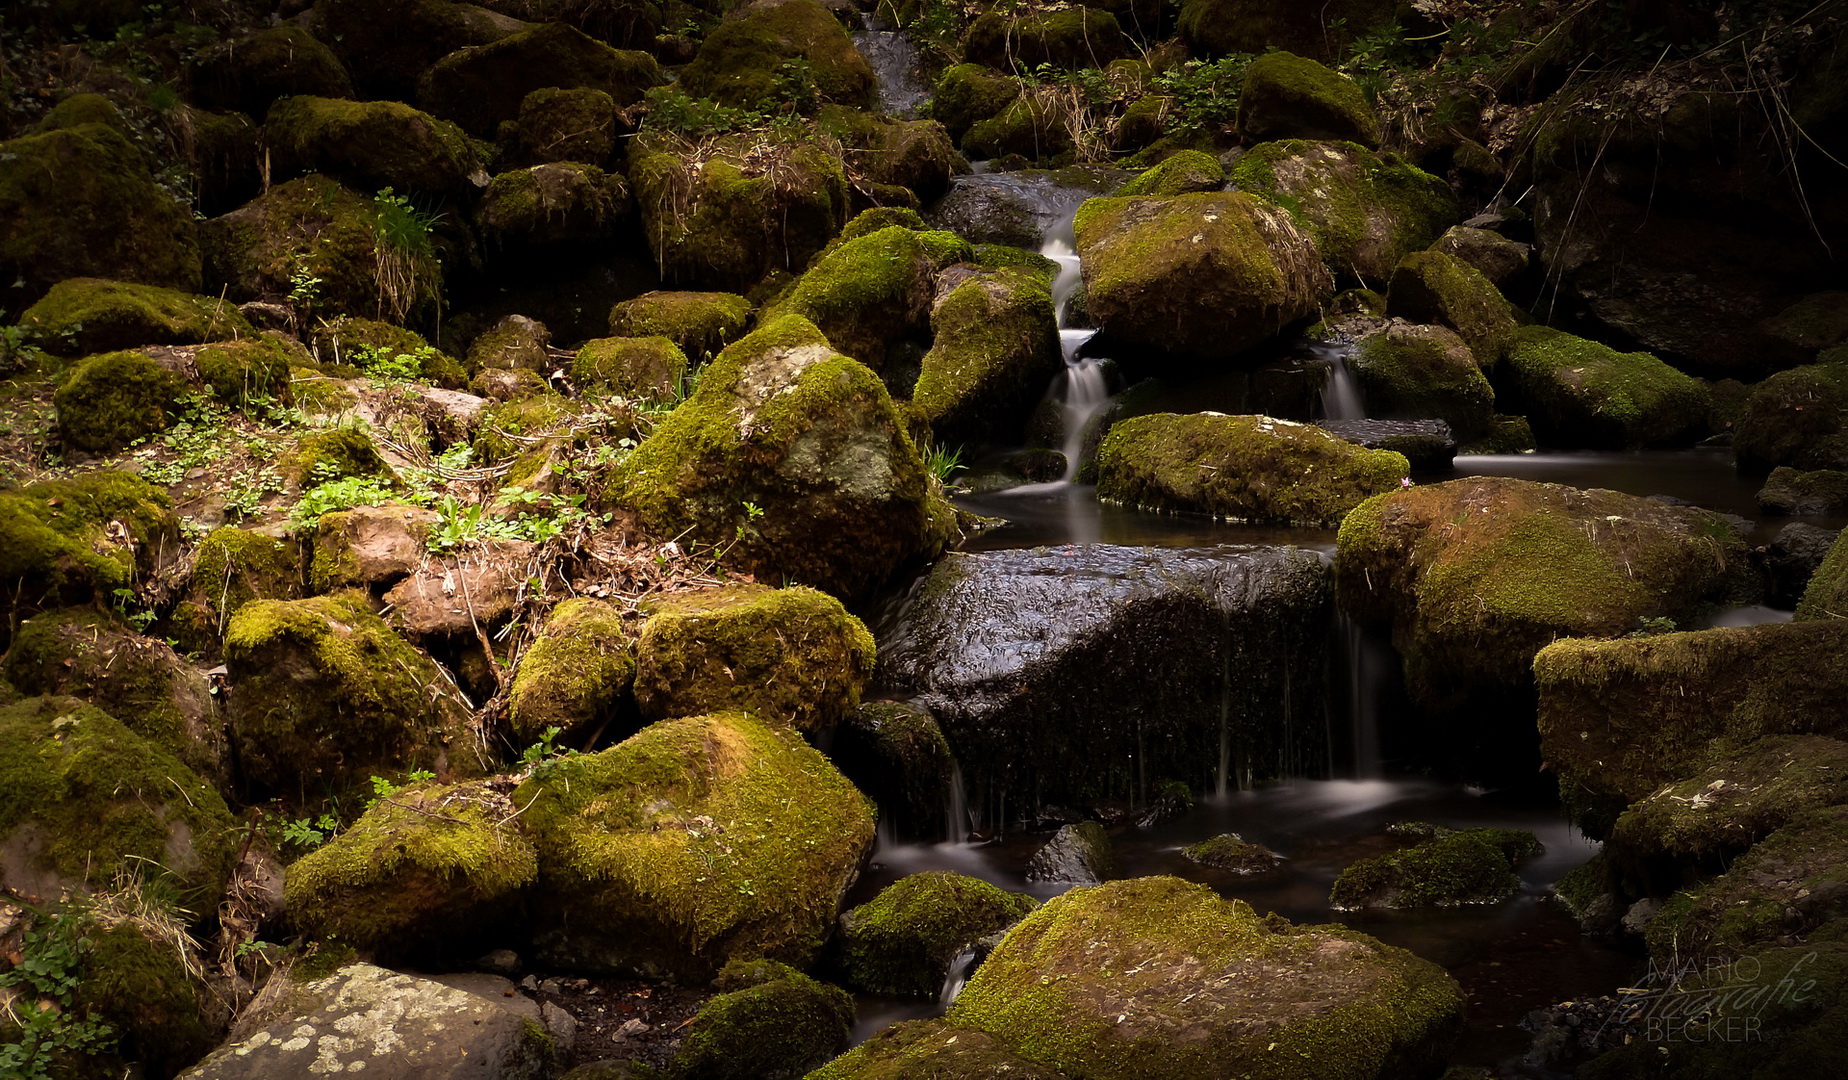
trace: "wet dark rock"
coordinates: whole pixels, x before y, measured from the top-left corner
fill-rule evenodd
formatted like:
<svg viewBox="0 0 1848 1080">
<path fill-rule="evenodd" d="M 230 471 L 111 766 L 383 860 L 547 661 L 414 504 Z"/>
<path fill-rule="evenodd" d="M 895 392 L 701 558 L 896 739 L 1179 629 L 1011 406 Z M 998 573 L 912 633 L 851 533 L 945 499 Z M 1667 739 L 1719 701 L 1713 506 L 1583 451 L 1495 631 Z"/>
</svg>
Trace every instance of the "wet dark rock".
<svg viewBox="0 0 1848 1080">
<path fill-rule="evenodd" d="M 1202 865 L 1239 874 L 1264 873 L 1275 868 L 1279 859 L 1278 855 L 1265 846 L 1245 841 L 1237 834 L 1227 833 L 1187 846 L 1182 853 L 1189 860 Z"/>
<path fill-rule="evenodd" d="M 946 820 L 957 766 L 945 736 L 927 708 L 911 702 L 872 701 L 850 710 L 835 729 L 829 755 L 834 763 L 860 790 L 878 792 L 882 819 L 893 822 L 897 835 L 962 840 L 970 823 Z"/>
<path fill-rule="evenodd" d="M 1102 826 L 1093 821 L 1063 826 L 1047 844 L 1038 850 L 1029 862 L 1025 874 L 1027 881 L 1085 885 L 1096 884 L 1120 876 L 1120 870 L 1111 841 Z"/>
<path fill-rule="evenodd" d="M 1457 451 L 1457 441 L 1448 424 L 1442 420 L 1364 420 L 1317 420 L 1317 426 L 1343 439 L 1368 449 L 1395 451 L 1404 455 L 1414 471 L 1437 471 L 1450 467 Z"/>
<path fill-rule="evenodd" d="M 1782 528 L 1765 550 L 1762 563 L 1767 577 L 1767 602 L 1775 607 L 1795 609 L 1810 581 L 1840 534 L 1839 530 L 1828 529 L 1802 522 L 1793 522 Z"/>
<path fill-rule="evenodd" d="M 1761 509 L 1768 514 L 1803 515 L 1836 515 L 1848 509 L 1848 472 L 1832 469 L 1802 471 L 1785 466 L 1774 469 L 1756 496 Z"/>
</svg>

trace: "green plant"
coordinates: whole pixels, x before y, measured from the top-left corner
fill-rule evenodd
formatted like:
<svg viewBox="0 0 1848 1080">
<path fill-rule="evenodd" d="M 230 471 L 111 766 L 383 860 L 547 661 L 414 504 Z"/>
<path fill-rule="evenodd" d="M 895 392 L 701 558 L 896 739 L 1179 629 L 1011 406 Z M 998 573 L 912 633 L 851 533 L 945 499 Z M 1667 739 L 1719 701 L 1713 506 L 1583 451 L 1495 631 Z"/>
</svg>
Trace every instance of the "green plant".
<svg viewBox="0 0 1848 1080">
<path fill-rule="evenodd" d="M 1164 117 L 1164 129 L 1171 135 L 1189 135 L 1229 128 L 1235 121 L 1239 96 L 1246 69 L 1254 57 L 1250 54 L 1233 54 L 1213 61 L 1190 61 L 1167 69 L 1154 77 L 1150 90 L 1172 99 L 1173 106 Z"/>
<path fill-rule="evenodd" d="M 1676 632 L 1678 628 L 1677 622 L 1673 618 L 1644 616 L 1638 618 L 1638 628 L 1630 632 L 1627 636 L 1633 638 L 1647 637 Z"/>
<path fill-rule="evenodd" d="M 303 817 L 285 821 L 281 831 L 283 842 L 300 848 L 311 849 L 321 846 L 340 830 L 338 818 L 333 813 L 324 813 L 315 818 Z"/>
<path fill-rule="evenodd" d="M 406 775 L 403 783 L 396 783 L 387 778 L 375 775 L 369 778 L 373 794 L 365 803 L 365 809 L 370 810 L 381 802 L 390 799 L 405 787 L 435 779 L 435 773 L 427 770 L 414 770 Z"/>
<path fill-rule="evenodd" d="M 380 346 L 367 346 L 351 354 L 351 361 L 369 376 L 381 380 L 395 382 L 409 381 L 418 378 L 424 370 L 426 363 L 436 355 L 436 349 L 425 344 L 407 352 Z"/>
<path fill-rule="evenodd" d="M 932 445 L 925 450 L 924 461 L 927 470 L 939 484 L 947 484 L 951 477 L 963 468 L 961 461 L 962 451 L 960 447 L 950 448 L 936 445 Z"/>
<path fill-rule="evenodd" d="M 59 1060 L 70 1056 L 87 1057 L 109 1052 L 116 1043 L 116 1032 L 105 1022 L 83 1016 L 75 1007 L 75 997 L 91 942 L 84 934 L 88 921 L 84 908 L 72 905 L 50 915 L 36 913 L 32 927 L 26 931 L 19 961 L 0 975 L 0 988 L 18 992 L 4 1007 L 9 1027 L 17 1025 L 17 1040 L 0 1046 L 0 1076 L 25 1080 L 51 1080 L 70 1064 Z"/>
<path fill-rule="evenodd" d="M 726 106 L 707 98 L 695 97 L 671 84 L 648 91 L 647 97 L 649 105 L 643 124 L 644 130 L 664 132 L 692 139 L 761 128 L 769 124 L 771 117 L 763 112 Z"/>
<path fill-rule="evenodd" d="M 437 286 L 429 277 L 428 269 L 435 256 L 434 231 L 445 215 L 418 207 L 408 197 L 396 194 L 391 187 L 379 190 L 374 199 L 375 258 L 378 270 L 378 300 L 380 313 L 400 323 L 423 301 L 436 298 Z"/>
<path fill-rule="evenodd" d="M 559 761 L 576 755 L 576 750 L 569 748 L 560 749 L 556 745 L 557 736 L 563 731 L 559 726 L 548 726 L 541 736 L 540 741 L 527 747 L 520 755 L 520 763 L 530 776 L 541 779 L 555 767 Z"/>
<path fill-rule="evenodd" d="M 736 540 L 742 542 L 748 537 L 758 534 L 754 523 L 764 516 L 765 512 L 763 508 L 750 501 L 744 501 L 741 505 L 746 518 L 738 524 L 736 531 Z"/>
<path fill-rule="evenodd" d="M 294 532 L 318 522 L 323 514 L 389 502 L 394 499 L 394 492 L 387 483 L 375 477 L 347 477 L 317 484 L 305 492 L 290 514 L 289 527 Z"/>
</svg>

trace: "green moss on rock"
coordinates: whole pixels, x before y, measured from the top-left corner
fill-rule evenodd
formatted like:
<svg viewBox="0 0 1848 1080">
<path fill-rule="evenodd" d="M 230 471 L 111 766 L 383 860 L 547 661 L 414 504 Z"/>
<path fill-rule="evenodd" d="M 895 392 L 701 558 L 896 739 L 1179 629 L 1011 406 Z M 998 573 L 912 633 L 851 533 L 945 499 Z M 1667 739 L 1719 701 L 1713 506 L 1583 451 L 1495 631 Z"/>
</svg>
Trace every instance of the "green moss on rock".
<svg viewBox="0 0 1848 1080">
<path fill-rule="evenodd" d="M 1075 150 L 1073 135 L 1057 99 L 1042 93 L 1023 93 L 994 116 L 974 123 L 962 137 L 959 144 L 963 152 L 974 158 L 985 159 L 1016 156 L 1050 167 L 1071 163 Z"/>
<path fill-rule="evenodd" d="M 358 89 L 369 96 L 410 101 L 420 75 L 439 59 L 463 47 L 488 43 L 510 33 L 510 23 L 483 8 L 441 0 L 323 0 L 312 7 L 307 23 L 309 30 L 332 50 L 349 71 Z"/>
<path fill-rule="evenodd" d="M 1186 846 L 1181 852 L 1188 860 L 1206 866 L 1241 874 L 1265 873 L 1276 868 L 1279 856 L 1265 846 L 1246 841 L 1236 834 L 1227 833 Z"/>
<path fill-rule="evenodd" d="M 635 676 L 634 636 L 613 604 L 588 598 L 577 598 L 558 604 L 538 637 L 522 655 L 514 677 L 509 704 L 509 721 L 517 743 L 523 746 L 542 739 L 549 728 L 557 727 L 567 740 L 611 716 L 629 692 Z"/>
<path fill-rule="evenodd" d="M 1013 79 L 981 64 L 965 63 L 948 67 L 936 82 L 931 104 L 931 115 L 944 126 L 951 137 L 959 140 L 975 124 L 999 115 L 1020 95 L 1020 85 Z"/>
<path fill-rule="evenodd" d="M 289 404 L 292 399 L 291 372 L 293 364 L 307 357 L 297 343 L 272 334 L 266 334 L 235 341 L 220 342 L 201 349 L 194 355 L 193 362 L 202 382 L 210 388 L 218 401 L 240 408 L 259 400 Z"/>
<path fill-rule="evenodd" d="M 288 866 L 285 897 L 293 924 L 316 938 L 335 938 L 372 955 L 398 957 L 452 954 L 509 912 L 516 893 L 536 879 L 538 868 L 534 847 L 509 819 L 517 808 L 484 781 L 451 785 L 425 784 L 401 790 L 373 807 L 331 841 Z"/>
<path fill-rule="evenodd" d="M 984 1032 L 950 1025 L 939 1019 L 905 1021 L 883 1029 L 847 1053 L 810 1074 L 807 1080 L 912 1080 L 921 1076 L 937 1080 L 990 1080 L 1001 1076 L 1011 1080 L 1067 1080 L 1065 1074 L 1023 1058 L 1006 1043 Z"/>
<path fill-rule="evenodd" d="M 1168 197 L 1192 193 L 1217 191 L 1225 187 L 1228 174 L 1215 156 L 1196 150 L 1185 150 L 1171 156 L 1127 182 L 1114 193 L 1118 197 L 1136 197 L 1141 196 Z"/>
<path fill-rule="evenodd" d="M 503 248 L 528 248 L 573 245 L 594 248 L 608 243 L 632 210 L 626 182 L 620 174 L 608 174 L 596 166 L 576 163 L 553 163 L 497 174 L 484 192 L 476 212 L 484 239 Z"/>
<path fill-rule="evenodd" d="M 571 378 L 580 388 L 601 387 L 622 397 L 670 402 L 677 394 L 688 369 L 687 355 L 672 341 L 665 336 L 600 338 L 587 342 L 579 349 L 571 368 Z"/>
<path fill-rule="evenodd" d="M 1734 447 L 1742 468 L 1760 470 L 1786 465 L 1805 470 L 1826 469 L 1848 470 L 1848 362 L 1830 362 L 1803 366 L 1776 373 L 1753 387 L 1735 427 Z"/>
<path fill-rule="evenodd" d="M 874 105 L 876 80 L 871 67 L 833 14 L 814 0 L 783 0 L 744 7 L 737 17 L 726 20 L 705 37 L 694 60 L 681 71 L 679 82 L 686 92 L 734 106 L 756 108 L 776 99 L 788 64 L 800 64 L 819 101 L 866 107 Z"/>
<path fill-rule="evenodd" d="M 616 304 L 610 312 L 610 334 L 619 337 L 641 337 L 664 336 L 681 349 L 691 363 L 701 364 L 715 356 L 727 345 L 743 335 L 750 319 L 751 305 L 744 297 L 731 293 L 709 293 L 656 291 Z"/>
<path fill-rule="evenodd" d="M 1453 257 L 1437 251 L 1420 251 L 1404 257 L 1393 271 L 1388 288 L 1387 314 L 1415 322 L 1441 324 L 1455 330 L 1468 344 L 1480 363 L 1498 355 L 1505 341 L 1526 319 L 1487 278 L 1473 267 Z"/>
<path fill-rule="evenodd" d="M 751 985 L 729 989 L 706 1002 L 692 1020 L 681 1045 L 669 1067 L 670 1076 L 696 1080 L 796 1080 L 847 1048 L 854 1017 L 854 1001 L 848 994 L 784 966 L 763 963 L 748 965 L 735 961 L 719 975 L 722 987 L 739 967 L 776 967 L 776 977 L 751 981 Z"/>
<path fill-rule="evenodd" d="M 85 355 L 152 345 L 190 345 L 252 335 L 255 331 L 234 305 L 219 299 L 152 286 L 92 278 L 73 278 L 55 284 L 44 297 L 21 314 L 18 321 L 46 351 L 61 355 Z"/>
<path fill-rule="evenodd" d="M 988 882 L 947 871 L 928 871 L 907 876 L 881 891 L 875 899 L 842 914 L 839 942 L 840 964 L 850 986 L 869 993 L 932 998 L 940 993 L 951 963 L 966 948 L 1022 919 L 1036 905 L 1028 896 L 1005 891 Z"/>
<path fill-rule="evenodd" d="M 112 453 L 165 428 L 179 418 L 182 400 L 191 389 L 185 377 L 140 352 L 125 351 L 93 356 L 74 367 L 54 395 L 60 432 L 65 442 L 74 448 L 100 453 Z"/>
<path fill-rule="evenodd" d="M 15 489 L 0 489 L 0 582 L 5 582 L 9 618 L 3 626 L 6 638 L 18 620 L 34 610 L 112 599 L 116 590 L 130 587 L 136 579 L 169 564 L 179 553 L 178 521 L 166 494 L 135 475 L 113 470 L 99 470 Z"/>
<path fill-rule="evenodd" d="M 199 971 L 199 959 L 180 953 L 171 938 L 154 932 L 148 924 L 109 912 L 95 915 L 85 933 L 89 943 L 72 1004 L 83 1013 L 108 1023 L 122 1040 L 116 1051 L 126 1060 L 140 1063 L 149 1076 L 173 1076 L 203 1056 L 221 1036 L 222 1008 Z M 60 918 L 76 917 L 69 908 Z"/>
<path fill-rule="evenodd" d="M 555 22 L 520 30 L 490 43 L 459 49 L 436 62 L 418 81 L 417 101 L 433 114 L 454 121 L 476 138 L 493 138 L 502 122 L 516 119 L 526 95 L 541 88 L 590 88 L 606 92 L 621 109 L 639 102 L 647 90 L 667 81 L 655 59 L 645 52 L 612 48 L 572 27 Z"/>
<path fill-rule="evenodd" d="M 285 25 L 259 30 L 202 50 L 188 67 L 187 84 L 193 102 L 204 108 L 238 110 L 260 120 L 275 100 L 297 95 L 315 95 L 325 98 L 350 98 L 355 95 L 349 75 L 334 52 L 300 25 Z"/>
<path fill-rule="evenodd" d="M 388 322 L 366 318 L 343 317 L 319 322 L 312 337 L 314 349 L 323 362 L 356 366 L 370 354 L 396 360 L 408 356 L 418 363 L 418 377 L 432 385 L 448 389 L 462 389 L 468 378 L 461 364 L 453 357 L 432 347 L 427 340 L 415 332 Z"/>
<path fill-rule="evenodd" d="M 1349 364 L 1372 416 L 1444 420 L 1462 441 L 1488 434 L 1495 413 L 1495 393 L 1467 344 L 1449 328 L 1394 322 L 1358 341 Z"/>
<path fill-rule="evenodd" d="M 605 91 L 590 87 L 569 88 L 543 87 L 529 92 L 521 102 L 515 128 L 516 158 L 529 166 L 557 162 L 580 162 L 601 166 L 609 164 L 619 132 L 616 101 Z"/>
<path fill-rule="evenodd" d="M 1014 16 L 998 13 L 983 14 L 970 24 L 964 40 L 964 54 L 972 62 L 1000 69 L 1011 69 L 1030 74 L 1044 64 L 1066 69 L 1100 68 L 1129 54 L 1130 44 L 1114 15 L 1105 10 L 1084 6 L 1072 6 Z"/>
<path fill-rule="evenodd" d="M 917 232 L 897 225 L 846 241 L 823 254 L 784 297 L 764 313 L 765 322 L 783 315 L 798 315 L 817 326 L 837 350 L 878 371 L 884 367 L 888 348 L 901 339 L 920 335 L 928 321 L 937 262 Z"/>
<path fill-rule="evenodd" d="M 361 789 L 374 773 L 397 774 L 421 767 L 443 778 L 479 774 L 485 765 L 467 704 L 441 669 L 397 635 L 356 594 L 346 593 L 295 601 L 259 600 L 246 604 L 230 619 L 223 650 L 233 689 L 229 710 L 230 730 L 245 781 L 255 789 L 301 797 Z"/>
<path fill-rule="evenodd" d="M 287 472 L 306 487 L 349 477 L 378 477 L 392 483 L 396 475 L 382 456 L 368 431 L 358 426 L 342 426 L 311 433 L 299 441 L 294 455 L 287 464 Z"/>
<path fill-rule="evenodd" d="M 1798 622 L 1822 620 L 1848 619 L 1848 532 L 1839 535 L 1812 576 L 1797 606 L 1794 618 Z"/>
<path fill-rule="evenodd" d="M 931 307 L 932 347 L 925 355 L 912 397 L 912 410 L 929 426 L 934 440 L 941 445 L 1005 441 L 1022 429 L 1062 362 L 1049 277 L 1035 266 L 1021 266 L 971 277 L 941 296 Z"/>
<path fill-rule="evenodd" d="M 1767 514 L 1837 516 L 1848 510 L 1848 473 L 1840 470 L 1823 470 L 1801 471 L 1782 466 L 1773 470 L 1756 496 L 1760 509 Z"/>
<path fill-rule="evenodd" d="M 1238 100 L 1238 129 L 1247 141 L 1258 142 L 1279 139 L 1324 139 L 1347 140 L 1376 150 L 1380 144 L 1379 122 L 1357 82 L 1311 59 L 1281 50 L 1266 53 L 1248 65 Z"/>
<path fill-rule="evenodd" d="M 1689 443 L 1704 432 L 1711 401 L 1704 383 L 1673 368 L 1646 352 L 1622 353 L 1601 344 L 1547 327 L 1533 326 L 1516 329 L 1505 342 L 1495 374 L 1504 382 L 1511 411 L 1523 411 L 1547 445 L 1603 449 L 1625 449 Z"/>
<path fill-rule="evenodd" d="M 574 967 L 645 972 L 703 982 L 730 959 L 767 957 L 802 966 L 812 961 L 833 926 L 841 896 L 873 841 L 874 815 L 868 802 L 794 731 L 778 731 L 735 713 L 658 722 L 610 750 L 569 758 L 526 782 L 513 794 L 540 855 L 543 902 L 537 944 L 541 955 L 570 956 Z"/>
<path fill-rule="evenodd" d="M 354 101 L 299 95 L 280 100 L 270 108 L 262 130 L 275 174 L 280 179 L 311 173 L 327 175 L 365 192 L 388 187 L 402 192 L 461 193 L 486 174 L 481 154 L 459 127 L 396 101 Z"/>
<path fill-rule="evenodd" d="M 1338 911 L 1370 907 L 1411 908 L 1498 903 L 1518 893 L 1521 884 L 1507 855 L 1493 837 L 1484 836 L 1477 829 L 1445 833 L 1405 849 L 1357 862 L 1343 870 L 1331 889 L 1330 902 Z"/>
<path fill-rule="evenodd" d="M 831 729 L 844 712 L 856 706 L 875 659 L 872 634 L 834 598 L 809 588 L 774 589 L 753 585 L 735 586 L 676 596 L 653 603 L 636 646 L 635 693 L 645 717 L 657 719 L 722 711 L 741 711 L 770 726 L 789 726 L 810 735 Z"/>
<path fill-rule="evenodd" d="M 1157 1075 L 1174 1078 L 1287 1077 L 1355 1078 L 1416 1074 L 1439 1063 L 1461 1023 L 1463 993 L 1438 966 L 1351 930 L 1334 926 L 1296 927 L 1279 918 L 1260 918 L 1244 902 L 1223 900 L 1207 888 L 1170 877 L 1150 877 L 1073 890 L 1048 902 L 1015 927 L 974 974 L 945 1019 L 951 1024 L 983 1030 L 1029 1059 L 1079 1076 L 1108 1080 Z"/>
<path fill-rule="evenodd" d="M 1312 426 L 1260 416 L 1204 414 L 1153 414 L 1120 422 L 1111 428 L 1098 453 L 1099 497 L 1148 509 L 1194 511 L 1244 521 L 1333 524 L 1368 497 L 1397 488 L 1410 469 L 1405 457 L 1393 451 L 1368 451 Z"/>
</svg>

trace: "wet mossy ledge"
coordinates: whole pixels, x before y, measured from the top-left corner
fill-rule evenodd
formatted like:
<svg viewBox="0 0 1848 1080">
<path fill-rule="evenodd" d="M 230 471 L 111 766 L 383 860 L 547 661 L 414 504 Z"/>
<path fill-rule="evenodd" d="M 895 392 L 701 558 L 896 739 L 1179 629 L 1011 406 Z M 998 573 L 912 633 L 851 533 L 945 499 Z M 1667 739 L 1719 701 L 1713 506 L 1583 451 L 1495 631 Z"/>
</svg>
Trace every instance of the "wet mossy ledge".
<svg viewBox="0 0 1848 1080">
<path fill-rule="evenodd" d="M 958 954 L 990 935 L 1006 929 L 1033 909 L 1035 902 L 1025 895 L 1010 893 L 986 881 L 947 871 L 927 871 L 906 876 L 880 892 L 873 900 L 841 914 L 837 961 L 849 985 L 870 993 L 933 998 L 941 992 L 950 967 Z"/>
<path fill-rule="evenodd" d="M 1472 829 L 1459 831 L 1443 830 L 1411 847 L 1358 862 L 1342 871 L 1331 890 L 1330 903 L 1337 911 L 1377 907 L 1400 909 L 1498 903 L 1518 893 L 1521 883 L 1512 866 L 1514 858 L 1539 853 L 1539 846 L 1532 834 L 1498 829 Z"/>
<path fill-rule="evenodd" d="M 1646 352 L 1621 353 L 1604 345 L 1547 327 L 1518 328 L 1505 341 L 1494 373 L 1506 388 L 1503 408 L 1526 415 L 1546 446 L 1623 449 L 1689 444 L 1704 433 L 1711 406 L 1709 391 L 1700 380 L 1682 373 Z"/>
<path fill-rule="evenodd" d="M 1149 510 L 1199 512 L 1230 520 L 1333 526 L 1365 499 L 1399 487 L 1411 468 L 1399 452 L 1366 450 L 1313 426 L 1261 416 L 1202 414 L 1152 414 L 1123 421 L 1111 428 L 1098 452 L 1098 493 L 1101 498 Z"/>
</svg>

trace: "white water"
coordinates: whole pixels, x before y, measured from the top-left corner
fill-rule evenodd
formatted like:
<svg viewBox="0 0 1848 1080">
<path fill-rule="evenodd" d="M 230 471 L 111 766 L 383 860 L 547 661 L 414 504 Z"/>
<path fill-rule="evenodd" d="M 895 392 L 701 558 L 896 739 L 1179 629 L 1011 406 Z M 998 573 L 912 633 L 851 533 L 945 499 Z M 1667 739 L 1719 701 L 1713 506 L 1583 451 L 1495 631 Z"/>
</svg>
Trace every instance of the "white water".
<svg viewBox="0 0 1848 1080">
<path fill-rule="evenodd" d="M 1324 417 L 1331 420 L 1366 420 L 1367 415 L 1358 385 L 1346 363 L 1347 350 L 1343 346 L 1314 350 L 1329 361 L 1327 380 L 1321 393 L 1321 400 Z"/>
<path fill-rule="evenodd" d="M 1060 266 L 1051 289 L 1065 370 L 1055 394 L 1061 405 L 1062 433 L 1061 450 L 1065 459 L 1064 473 L 1058 484 L 1069 485 L 1076 477 L 1082 465 L 1085 440 L 1091 426 L 1112 400 L 1101 359 L 1080 357 L 1078 351 L 1096 335 L 1097 330 L 1068 327 L 1069 304 L 1082 280 L 1080 260 L 1073 245 L 1071 218 L 1066 217 L 1048 230 L 1040 252 Z"/>
</svg>

